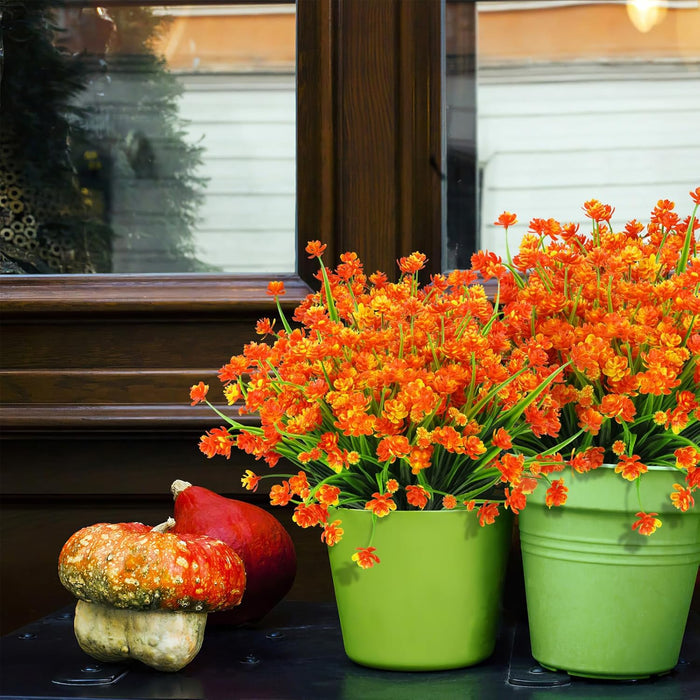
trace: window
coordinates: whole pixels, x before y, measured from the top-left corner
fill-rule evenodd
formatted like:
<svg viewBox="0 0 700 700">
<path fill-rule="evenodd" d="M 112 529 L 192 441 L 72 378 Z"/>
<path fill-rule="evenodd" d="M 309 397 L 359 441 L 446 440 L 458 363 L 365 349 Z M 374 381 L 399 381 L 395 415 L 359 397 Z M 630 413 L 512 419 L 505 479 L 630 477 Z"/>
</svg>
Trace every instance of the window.
<svg viewBox="0 0 700 700">
<path fill-rule="evenodd" d="M 700 105 L 700 56 L 696 47 L 700 28 L 700 6 L 696 0 L 671 0 L 651 4 L 640 0 L 599 2 L 566 0 L 477 2 L 474 17 L 474 3 L 447 3 L 447 91 L 448 227 L 452 256 L 463 249 L 488 248 L 506 258 L 504 231 L 492 223 L 503 210 L 517 212 L 520 223 L 509 232 L 511 253 L 533 217 L 580 221 L 582 202 L 594 198 L 615 206 L 614 227 L 649 213 L 660 197 L 687 204 L 689 190 L 696 186 L 700 143 L 696 126 Z M 458 63 L 460 41 L 472 34 L 476 26 L 476 68 Z M 461 194 L 463 206 L 450 212 L 449 202 Z"/>
<path fill-rule="evenodd" d="M 95 8 L 91 3 L 11 3 L 3 12 L 4 54 L 2 92 L 4 107 L 0 120 L 0 266 L 4 274 L 217 272 L 222 273 L 295 272 L 295 8 L 293 4 L 243 5 L 239 4 L 155 6 L 122 1 Z"/>
</svg>

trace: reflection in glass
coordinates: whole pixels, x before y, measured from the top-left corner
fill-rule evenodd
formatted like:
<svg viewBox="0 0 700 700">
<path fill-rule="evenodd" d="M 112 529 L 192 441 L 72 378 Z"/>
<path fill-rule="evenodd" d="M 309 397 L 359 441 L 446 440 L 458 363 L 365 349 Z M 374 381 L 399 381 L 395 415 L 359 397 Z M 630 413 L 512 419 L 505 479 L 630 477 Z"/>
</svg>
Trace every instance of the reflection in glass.
<svg viewBox="0 0 700 700">
<path fill-rule="evenodd" d="M 0 11 L 2 46 L 0 86 L 0 270 L 6 274 L 118 272 L 224 272 L 293 271 L 294 262 L 294 5 L 267 6 L 261 9 L 243 6 L 156 6 L 110 3 L 98 8 L 91 3 L 8 0 Z"/>
<path fill-rule="evenodd" d="M 460 209 L 447 209 L 447 231 L 453 258 L 461 259 L 457 245 L 487 248 L 506 258 L 506 243 L 502 228 L 492 224 L 504 209 L 518 214 L 519 223 L 509 231 L 509 249 L 514 252 L 532 217 L 583 222 L 582 202 L 594 198 L 615 206 L 614 229 L 649 213 L 660 197 L 675 201 L 679 208 L 689 202 L 688 191 L 697 186 L 700 147 L 696 115 L 700 113 L 700 8 L 695 0 L 664 3 L 664 10 L 642 20 L 631 12 L 635 1 L 600 3 L 553 0 L 525 2 L 499 1 L 477 2 L 475 22 L 471 24 L 463 17 L 475 4 L 446 0 L 447 164 L 471 149 L 469 134 L 476 138 L 475 161 L 469 184 L 478 183 L 478 193 Z M 476 41 L 476 79 L 472 94 L 468 65 L 460 76 L 450 71 L 450 53 L 460 40 L 465 46 L 471 35 Z M 448 199 L 460 191 L 469 196 L 454 176 L 447 181 Z M 476 124 L 469 109 L 476 104 Z"/>
<path fill-rule="evenodd" d="M 476 127 L 476 3 L 459 0 L 446 0 L 444 20 L 445 24 L 445 134 L 447 177 L 446 184 L 446 238 L 443 252 L 444 268 L 449 269 L 469 267 L 471 255 L 477 250 L 477 234 L 479 226 L 479 210 L 477 205 L 478 181 Z"/>
</svg>

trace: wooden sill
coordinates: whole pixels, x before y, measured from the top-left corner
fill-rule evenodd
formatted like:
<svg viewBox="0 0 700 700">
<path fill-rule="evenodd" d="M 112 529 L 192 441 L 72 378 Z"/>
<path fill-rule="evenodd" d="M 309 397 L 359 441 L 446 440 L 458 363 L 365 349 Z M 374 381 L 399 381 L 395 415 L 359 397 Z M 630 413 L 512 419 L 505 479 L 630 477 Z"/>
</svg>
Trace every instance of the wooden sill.
<svg viewBox="0 0 700 700">
<path fill-rule="evenodd" d="M 1 309 L 6 319 L 11 316 L 98 313 L 185 313 L 189 314 L 234 312 L 244 310 L 251 312 L 274 307 L 274 299 L 267 294 L 267 283 L 272 280 L 284 281 L 286 293 L 281 299 L 285 308 L 296 306 L 312 290 L 300 277 L 290 274 L 263 276 L 199 275 L 117 275 L 102 275 L 25 275 L 0 277 Z"/>
</svg>

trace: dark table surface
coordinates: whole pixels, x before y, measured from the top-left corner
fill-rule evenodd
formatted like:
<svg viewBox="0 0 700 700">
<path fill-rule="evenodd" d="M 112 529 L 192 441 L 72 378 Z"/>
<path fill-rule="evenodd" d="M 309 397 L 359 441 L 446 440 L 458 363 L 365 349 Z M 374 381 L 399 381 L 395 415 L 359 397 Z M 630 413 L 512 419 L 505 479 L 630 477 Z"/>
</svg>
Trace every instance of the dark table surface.
<svg viewBox="0 0 700 700">
<path fill-rule="evenodd" d="M 457 698 L 478 700 L 505 699 L 604 698 L 646 700 L 700 700 L 700 615 L 691 613 L 679 664 L 670 674 L 637 682 L 599 682 L 544 671 L 530 658 L 527 625 L 522 621 L 503 621 L 495 653 L 489 660 L 474 667 L 452 671 L 415 673 L 380 671 L 359 666 L 345 657 L 335 605 L 285 601 L 257 625 L 233 628 L 209 620 L 201 652 L 187 667 L 176 673 L 161 673 L 135 662 L 124 664 L 98 664 L 79 649 L 72 632 L 72 609 L 61 610 L 0 639 L 0 698 L 74 698 L 256 700 L 270 699 L 437 700 Z"/>
</svg>

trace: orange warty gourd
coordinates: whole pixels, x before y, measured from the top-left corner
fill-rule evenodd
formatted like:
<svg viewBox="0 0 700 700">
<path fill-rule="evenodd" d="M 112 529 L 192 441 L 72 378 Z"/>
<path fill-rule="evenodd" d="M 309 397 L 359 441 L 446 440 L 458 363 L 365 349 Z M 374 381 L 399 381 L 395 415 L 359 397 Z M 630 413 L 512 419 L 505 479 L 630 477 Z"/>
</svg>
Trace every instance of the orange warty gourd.
<svg viewBox="0 0 700 700">
<path fill-rule="evenodd" d="M 138 610 L 161 609 L 203 612 L 211 612 L 230 608 L 239 604 L 245 587 L 245 572 L 240 557 L 227 545 L 211 537 L 160 531 L 139 522 L 114 524 L 102 523 L 83 528 L 71 536 L 59 554 L 59 578 L 66 588 L 82 600 Z"/>
<path fill-rule="evenodd" d="M 175 524 L 171 518 L 167 524 L 153 528 L 140 523 L 100 523 L 83 528 L 71 536 L 60 551 L 58 571 L 61 582 L 78 600 L 74 622 L 75 638 L 85 652 L 102 661 L 115 661 L 125 658 L 135 658 L 160 670 L 177 671 L 191 661 L 201 648 L 207 613 L 232 608 L 241 602 L 246 583 L 244 564 L 238 554 L 223 542 L 207 536 L 165 532 Z"/>
<path fill-rule="evenodd" d="M 290 590 L 296 574 L 296 556 L 292 539 L 282 524 L 271 514 L 259 507 L 249 503 L 227 498 L 205 488 L 193 485 L 185 481 L 177 480 L 170 486 L 175 499 L 174 514 L 176 523 L 174 531 L 178 533 L 196 533 L 209 535 L 225 542 L 239 554 L 245 565 L 247 577 L 246 594 L 240 606 L 215 618 L 217 622 L 238 624 L 259 619 L 271 610 Z"/>
</svg>

